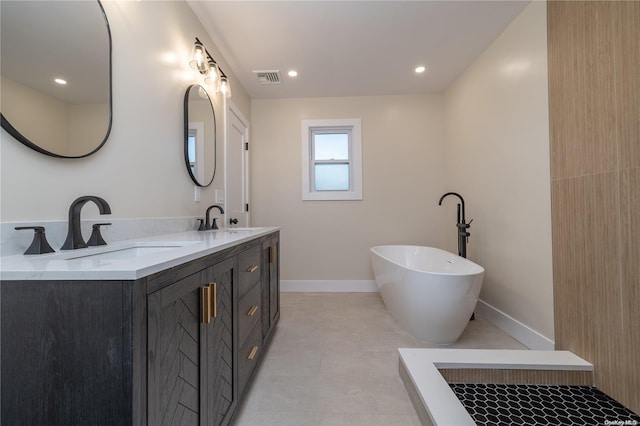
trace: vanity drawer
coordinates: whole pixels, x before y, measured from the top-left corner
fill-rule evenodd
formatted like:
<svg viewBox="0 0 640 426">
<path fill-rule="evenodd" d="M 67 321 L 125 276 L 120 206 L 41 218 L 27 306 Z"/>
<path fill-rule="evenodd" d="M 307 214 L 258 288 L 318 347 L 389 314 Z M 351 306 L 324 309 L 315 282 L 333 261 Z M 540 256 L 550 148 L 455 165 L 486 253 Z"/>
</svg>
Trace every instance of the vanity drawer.
<svg viewBox="0 0 640 426">
<path fill-rule="evenodd" d="M 262 352 L 262 336 L 260 326 L 253 329 L 251 334 L 245 343 L 241 348 L 239 352 L 238 373 L 239 389 L 241 395 L 244 391 L 245 387 L 248 382 L 251 375 L 257 364 Z"/>
<path fill-rule="evenodd" d="M 239 345 L 242 346 L 250 333 L 257 323 L 261 321 L 261 285 L 256 285 L 239 301 L 239 309 L 238 313 L 239 317 L 238 329 L 239 341 Z"/>
<path fill-rule="evenodd" d="M 260 280 L 261 276 L 261 246 L 255 246 L 239 254 L 239 296 L 242 297 L 252 286 Z"/>
</svg>

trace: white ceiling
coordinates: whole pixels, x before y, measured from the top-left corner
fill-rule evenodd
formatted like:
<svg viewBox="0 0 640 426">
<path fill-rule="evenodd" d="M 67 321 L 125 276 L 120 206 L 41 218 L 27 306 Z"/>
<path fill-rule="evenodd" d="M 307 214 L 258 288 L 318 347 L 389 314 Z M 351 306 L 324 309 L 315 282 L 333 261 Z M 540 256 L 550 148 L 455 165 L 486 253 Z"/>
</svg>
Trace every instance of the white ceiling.
<svg viewBox="0 0 640 426">
<path fill-rule="evenodd" d="M 251 98 L 271 98 L 418 94 L 442 92 L 474 61 L 527 5 L 529 1 L 300 1 L 220 1 L 186 0 L 201 21 Z M 260 85 L 253 70 L 280 70 L 282 77 L 281 85 Z M 418 75 L 413 72 L 417 65 L 425 65 L 428 69 L 426 73 Z M 299 72 L 298 78 L 289 78 L 286 72 L 292 68 Z"/>
</svg>

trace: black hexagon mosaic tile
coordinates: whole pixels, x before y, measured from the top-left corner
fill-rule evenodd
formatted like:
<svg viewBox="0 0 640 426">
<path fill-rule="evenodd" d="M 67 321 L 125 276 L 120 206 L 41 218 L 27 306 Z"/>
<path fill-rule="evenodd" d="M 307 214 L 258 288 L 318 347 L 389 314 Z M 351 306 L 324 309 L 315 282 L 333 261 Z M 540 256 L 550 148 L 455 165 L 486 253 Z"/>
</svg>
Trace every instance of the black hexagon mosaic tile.
<svg viewBox="0 0 640 426">
<path fill-rule="evenodd" d="M 479 426 L 536 425 L 546 426 L 551 425 L 573 425 L 588 426 L 593 425 L 640 426 L 640 417 L 595 387 L 587 386 L 504 384 L 466 384 L 450 383 L 451 388 L 474 420 Z"/>
</svg>

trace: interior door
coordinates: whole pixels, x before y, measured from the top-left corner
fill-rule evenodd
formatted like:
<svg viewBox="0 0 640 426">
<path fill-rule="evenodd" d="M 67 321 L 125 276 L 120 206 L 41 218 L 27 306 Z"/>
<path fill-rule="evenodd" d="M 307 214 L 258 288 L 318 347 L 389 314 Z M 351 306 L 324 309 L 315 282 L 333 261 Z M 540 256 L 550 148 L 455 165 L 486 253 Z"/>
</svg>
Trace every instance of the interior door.
<svg viewBox="0 0 640 426">
<path fill-rule="evenodd" d="M 226 226 L 248 227 L 250 223 L 249 210 L 249 128 L 248 122 L 232 103 L 227 102 L 227 138 L 225 176 L 225 200 L 226 217 L 229 222 Z"/>
</svg>

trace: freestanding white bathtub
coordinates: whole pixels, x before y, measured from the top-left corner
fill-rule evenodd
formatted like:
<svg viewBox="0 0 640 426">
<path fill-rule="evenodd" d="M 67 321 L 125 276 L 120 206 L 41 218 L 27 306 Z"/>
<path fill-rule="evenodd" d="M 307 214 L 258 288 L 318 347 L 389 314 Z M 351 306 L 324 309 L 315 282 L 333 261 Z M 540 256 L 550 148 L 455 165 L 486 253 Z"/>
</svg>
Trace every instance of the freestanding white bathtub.
<svg viewBox="0 0 640 426">
<path fill-rule="evenodd" d="M 371 248 L 373 269 L 377 285 L 386 306 L 397 321 L 412 335 L 419 340 L 430 344 L 447 345 L 455 342 L 463 332 L 474 310 L 481 288 L 484 271 L 482 267 L 467 259 L 437 248 L 416 246 L 388 245 Z"/>
</svg>

